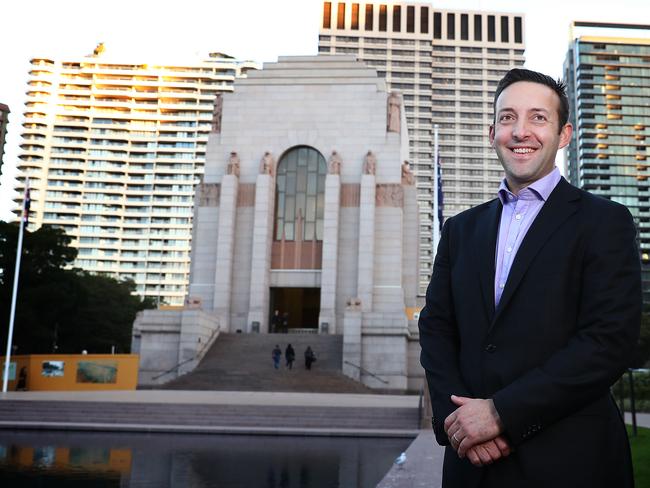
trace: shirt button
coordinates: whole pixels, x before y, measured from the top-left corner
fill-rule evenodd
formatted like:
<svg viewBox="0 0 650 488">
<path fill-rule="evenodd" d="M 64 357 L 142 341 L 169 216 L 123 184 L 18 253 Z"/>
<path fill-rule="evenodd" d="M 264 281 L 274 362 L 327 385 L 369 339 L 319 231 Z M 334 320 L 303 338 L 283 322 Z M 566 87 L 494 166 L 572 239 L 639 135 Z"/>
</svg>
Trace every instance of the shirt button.
<svg viewBox="0 0 650 488">
<path fill-rule="evenodd" d="M 506 284 L 502 283 L 498 285 L 500 286 L 499 287 L 502 289 L 503 289 L 505 285 Z"/>
<path fill-rule="evenodd" d="M 507 252 L 512 252 L 512 247 L 508 247 L 507 250 Z"/>
<path fill-rule="evenodd" d="M 493 344 L 489 344 L 485 347 L 485 351 L 489 353 L 492 353 L 496 351 L 496 346 Z"/>
<path fill-rule="evenodd" d="M 521 218 L 521 214 L 516 214 L 515 218 L 516 220 L 520 220 Z"/>
</svg>

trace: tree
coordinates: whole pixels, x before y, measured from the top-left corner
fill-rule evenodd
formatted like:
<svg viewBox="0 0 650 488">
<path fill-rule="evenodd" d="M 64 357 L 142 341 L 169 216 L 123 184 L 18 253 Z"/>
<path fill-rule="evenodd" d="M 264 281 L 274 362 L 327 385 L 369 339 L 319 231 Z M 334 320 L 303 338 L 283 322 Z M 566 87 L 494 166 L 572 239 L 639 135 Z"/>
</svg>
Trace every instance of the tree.
<svg viewBox="0 0 650 488">
<path fill-rule="evenodd" d="M 111 277 L 95 275 L 70 267 L 77 254 L 77 250 L 69 246 L 71 239 L 60 229 L 44 226 L 34 232 L 25 232 L 19 286 L 13 344 L 17 346 L 17 353 L 78 353 L 85 349 L 91 352 L 110 352 L 113 345 L 120 352 L 129 352 L 132 326 L 136 313 L 141 309 L 154 307 L 151 300 L 143 300 L 133 293 L 135 289 L 133 282 L 118 281 Z M 12 289 L 18 226 L 0 222 L 0 325 L 0 338 L 5 349 Z"/>
<path fill-rule="evenodd" d="M 634 356 L 633 367 L 640 368 L 645 366 L 650 360 L 650 312 L 645 312 L 642 316 L 639 341 L 638 341 Z"/>
</svg>

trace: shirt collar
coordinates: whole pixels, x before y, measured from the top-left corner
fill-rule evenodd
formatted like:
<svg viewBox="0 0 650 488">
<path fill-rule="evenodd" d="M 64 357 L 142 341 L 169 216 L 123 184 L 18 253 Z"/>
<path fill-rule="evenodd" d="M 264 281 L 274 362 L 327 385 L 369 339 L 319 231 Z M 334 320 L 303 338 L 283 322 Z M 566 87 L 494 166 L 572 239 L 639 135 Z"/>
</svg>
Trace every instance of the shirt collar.
<svg viewBox="0 0 650 488">
<path fill-rule="evenodd" d="M 520 193 L 529 188 L 536 196 L 545 202 L 561 179 L 561 176 L 558 168 L 554 166 L 554 169 L 547 175 L 532 183 L 520 191 Z M 505 177 L 501 182 L 498 191 L 498 198 L 504 206 L 508 201 L 517 199 L 516 195 L 510 191 L 507 185 Z M 512 198 L 508 198 L 509 194 Z"/>
</svg>

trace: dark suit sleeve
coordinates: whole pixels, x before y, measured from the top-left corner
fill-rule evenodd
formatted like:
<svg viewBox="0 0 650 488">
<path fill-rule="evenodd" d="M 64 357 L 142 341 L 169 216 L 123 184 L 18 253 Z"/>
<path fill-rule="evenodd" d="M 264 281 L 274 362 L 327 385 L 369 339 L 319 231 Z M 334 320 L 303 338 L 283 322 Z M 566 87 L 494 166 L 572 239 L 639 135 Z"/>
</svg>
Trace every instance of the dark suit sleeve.
<svg viewBox="0 0 650 488">
<path fill-rule="evenodd" d="M 448 445 L 449 441 L 444 430 L 444 419 L 457 408 L 450 400 L 451 394 L 467 395 L 467 389 L 462 380 L 459 369 L 458 346 L 459 340 L 454 311 L 451 287 L 450 239 L 451 218 L 444 225 L 434 264 L 432 278 L 427 290 L 425 306 L 421 312 L 418 325 L 422 350 L 421 355 L 421 363 L 425 370 L 431 398 L 433 414 L 433 426 L 437 442 L 441 445 Z"/>
<path fill-rule="evenodd" d="M 628 365 L 638 337 L 641 312 L 641 294 L 640 263 L 633 220 L 628 210 L 622 206 L 610 204 L 598 209 L 598 220 L 584 236 L 584 253 L 578 314 L 574 323 L 560 324 L 548 324 L 549 327 L 563 326 L 575 331 L 566 344 L 538 367 L 530 371 L 496 393 L 493 400 L 508 435 L 516 446 L 547 426 L 580 410 L 607 393 L 609 387 L 622 373 Z"/>
</svg>

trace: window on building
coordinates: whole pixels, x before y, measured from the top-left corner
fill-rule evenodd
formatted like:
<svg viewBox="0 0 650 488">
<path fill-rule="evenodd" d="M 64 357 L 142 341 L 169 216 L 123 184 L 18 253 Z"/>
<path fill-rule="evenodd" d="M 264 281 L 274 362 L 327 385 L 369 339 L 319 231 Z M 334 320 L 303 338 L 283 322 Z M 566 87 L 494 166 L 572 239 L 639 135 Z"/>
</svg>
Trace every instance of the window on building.
<svg viewBox="0 0 650 488">
<path fill-rule="evenodd" d="M 387 6 L 385 5 L 380 5 L 379 10 L 379 31 L 383 32 L 387 31 Z"/>
<path fill-rule="evenodd" d="M 489 15 L 487 21 L 488 19 L 488 42 L 495 42 L 496 38 L 495 35 L 495 16 L 491 15 Z"/>
<path fill-rule="evenodd" d="M 447 13 L 447 39 L 451 40 L 455 39 L 455 14 L 451 13 Z"/>
<path fill-rule="evenodd" d="M 442 37 L 442 32 L 441 34 L 442 26 L 441 28 L 442 20 L 442 14 L 439 12 L 434 12 L 434 38 L 437 39 L 441 39 Z"/>
<path fill-rule="evenodd" d="M 420 10 L 420 32 L 426 34 L 429 32 L 429 8 L 427 7 L 421 7 Z"/>
<path fill-rule="evenodd" d="M 373 5 L 368 3 L 365 7 L 365 30 L 368 31 L 372 31 L 373 29 Z"/>
<path fill-rule="evenodd" d="M 482 39 L 482 16 L 478 14 L 474 16 L 474 40 L 477 41 L 481 41 Z"/>
<path fill-rule="evenodd" d="M 468 34 L 469 28 L 468 24 L 469 22 L 468 15 L 466 14 L 461 14 L 461 40 L 469 40 L 469 32 Z"/>
<path fill-rule="evenodd" d="M 514 20 L 514 29 L 515 43 L 521 43 L 523 42 L 522 29 L 522 18 L 520 17 L 515 17 Z"/>
<path fill-rule="evenodd" d="M 323 29 L 327 29 L 331 28 L 331 2 L 324 2 L 323 11 Z"/>
<path fill-rule="evenodd" d="M 351 29 L 354 30 L 358 30 L 359 28 L 359 5 L 358 3 L 354 3 L 352 4 L 351 17 Z"/>
<path fill-rule="evenodd" d="M 277 170 L 276 185 L 275 240 L 283 240 L 292 241 L 299 240 L 306 241 L 323 239 L 324 191 L 327 166 L 324 157 L 316 150 L 307 146 L 297 146 L 286 152 L 279 161 Z"/>
<path fill-rule="evenodd" d="M 345 29 L 345 3 L 338 3 L 337 22 L 337 29 Z"/>
<path fill-rule="evenodd" d="M 393 32 L 400 32 L 401 30 L 401 6 L 397 5 L 396 5 L 394 6 L 393 7 L 393 24 L 392 28 Z"/>
<path fill-rule="evenodd" d="M 509 42 L 509 18 L 506 16 L 501 16 L 500 20 L 501 24 L 501 42 L 505 42 L 505 43 Z"/>
<path fill-rule="evenodd" d="M 407 22 L 406 29 L 408 33 L 414 33 L 415 29 L 415 18 L 414 20 L 415 13 L 415 7 L 413 6 L 407 6 Z"/>
</svg>

